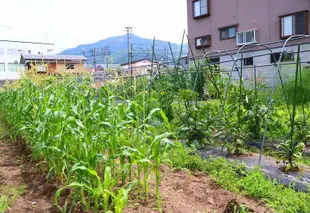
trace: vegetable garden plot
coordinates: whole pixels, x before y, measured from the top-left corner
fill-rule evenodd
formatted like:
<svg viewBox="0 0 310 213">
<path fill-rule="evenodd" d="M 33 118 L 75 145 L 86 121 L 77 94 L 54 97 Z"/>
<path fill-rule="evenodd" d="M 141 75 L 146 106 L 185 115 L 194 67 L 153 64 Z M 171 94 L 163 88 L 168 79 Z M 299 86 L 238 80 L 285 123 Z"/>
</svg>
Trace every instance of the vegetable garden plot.
<svg viewBox="0 0 310 213">
<path fill-rule="evenodd" d="M 4 120 L 10 129 L 10 136 L 14 141 L 25 143 L 48 177 L 55 177 L 64 186 L 55 193 L 55 204 L 64 212 L 81 210 L 97 212 L 122 212 L 133 198 L 147 204 L 156 200 L 156 206 L 151 206 L 161 212 L 165 207 L 167 199 L 161 193 L 161 181 L 164 176 L 161 166 L 167 164 L 178 169 L 185 168 L 201 171 L 210 175 L 217 184 L 236 193 L 243 193 L 266 201 L 269 206 L 280 211 L 288 209 L 292 212 L 306 212 L 310 209 L 309 194 L 296 192 L 277 183 L 266 179 L 259 171 L 252 171 L 221 159 L 204 161 L 193 152 L 183 152 L 189 148 L 196 149 L 211 145 L 213 149 L 227 150 L 229 154 L 237 156 L 259 151 L 248 147 L 246 141 L 253 139 L 263 140 L 263 144 L 272 138 L 279 139 L 279 152 L 269 153 L 284 161 L 286 172 L 301 168 L 300 163 L 307 161 L 302 155 L 304 144 L 308 144 L 308 127 L 309 119 L 306 115 L 309 110 L 303 95 L 299 106 L 293 94 L 293 104 L 289 103 L 284 83 L 278 92 L 276 87 L 272 87 L 272 93 L 279 92 L 274 100 L 265 96 L 271 93 L 254 79 L 254 87 L 246 87 L 242 78 L 237 82 L 233 82 L 230 75 L 221 75 L 220 68 L 212 65 L 208 59 L 204 58 L 190 70 L 185 70 L 180 63 L 180 59 L 174 59 L 174 66 L 164 73 L 158 68 L 152 68 L 150 76 L 124 78 L 120 77 L 111 80 L 98 89 L 92 88 L 92 79 L 87 76 L 33 79 L 24 78 L 17 85 L 8 87 L 0 94 L 0 105 Z M 304 76 L 297 62 L 294 83 L 294 93 L 299 84 L 304 92 Z M 238 75 L 243 76 L 241 68 L 235 67 Z M 179 144 L 178 138 L 181 138 L 185 145 Z M 291 199 L 283 199 L 289 195 Z"/>
</svg>

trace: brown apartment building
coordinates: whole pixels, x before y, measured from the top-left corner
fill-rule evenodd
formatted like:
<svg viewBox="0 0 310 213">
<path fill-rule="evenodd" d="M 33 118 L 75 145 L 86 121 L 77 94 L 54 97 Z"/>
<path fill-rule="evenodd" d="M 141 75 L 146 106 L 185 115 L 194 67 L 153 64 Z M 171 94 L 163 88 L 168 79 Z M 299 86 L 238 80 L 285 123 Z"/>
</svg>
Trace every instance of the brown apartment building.
<svg viewBox="0 0 310 213">
<path fill-rule="evenodd" d="M 277 59 L 282 46 L 285 40 L 292 35 L 303 34 L 308 35 L 310 30 L 309 9 L 310 11 L 310 0 L 187 0 L 188 30 L 189 41 L 192 48 L 193 56 L 189 50 L 189 57 L 198 57 L 209 51 L 213 52 L 210 56 L 212 61 L 219 62 L 227 69 L 231 67 L 231 63 L 222 64 L 222 62 L 229 61 L 230 58 L 225 52 L 217 54 L 215 50 L 228 51 L 233 54 L 244 44 L 254 44 L 253 46 L 242 50 L 243 61 L 240 60 L 238 67 L 241 63 L 249 69 L 254 65 L 262 67 L 266 67 L 274 62 L 274 58 L 269 55 L 270 51 L 262 47 L 255 46 L 255 44 L 265 44 L 273 50 Z M 302 50 L 301 58 L 303 62 L 310 62 L 310 38 L 300 38 L 288 43 L 283 61 L 285 63 L 296 61 L 297 44 L 302 44 L 301 48 Z"/>
</svg>

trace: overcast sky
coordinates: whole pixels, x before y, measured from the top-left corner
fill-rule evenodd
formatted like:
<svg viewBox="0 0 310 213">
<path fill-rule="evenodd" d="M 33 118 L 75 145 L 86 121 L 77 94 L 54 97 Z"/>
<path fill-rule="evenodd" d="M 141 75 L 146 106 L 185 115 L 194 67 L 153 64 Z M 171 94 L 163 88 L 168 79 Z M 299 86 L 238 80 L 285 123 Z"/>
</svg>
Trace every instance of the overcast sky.
<svg viewBox="0 0 310 213">
<path fill-rule="evenodd" d="M 186 11 L 186 0 L 86 0 L 0 0 L 1 5 L 0 20 L 0 39 L 23 40 L 31 41 L 50 42 L 55 43 L 56 47 L 55 53 L 67 48 L 71 48 L 84 43 L 92 43 L 111 36 L 120 35 L 124 34 L 124 26 L 133 26 L 133 33 L 141 37 L 150 38 L 154 36 L 159 39 L 180 43 L 182 38 L 183 30 L 187 30 Z"/>
</svg>

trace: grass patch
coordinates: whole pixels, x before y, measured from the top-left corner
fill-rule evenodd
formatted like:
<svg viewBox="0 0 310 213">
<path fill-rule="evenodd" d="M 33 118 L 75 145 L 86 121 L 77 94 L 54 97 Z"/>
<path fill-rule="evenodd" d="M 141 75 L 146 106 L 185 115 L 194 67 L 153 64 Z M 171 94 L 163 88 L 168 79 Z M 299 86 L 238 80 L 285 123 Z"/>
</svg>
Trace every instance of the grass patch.
<svg viewBox="0 0 310 213">
<path fill-rule="evenodd" d="M 310 166 L 310 158 L 306 156 L 303 156 L 301 160 L 300 161 L 301 163 L 306 165 L 309 166 Z"/>
<path fill-rule="evenodd" d="M 259 199 L 264 201 L 273 209 L 279 212 L 289 212 L 310 213 L 310 193 L 297 192 L 293 189 L 280 184 L 277 181 L 270 178 L 267 180 L 258 168 L 252 171 L 247 169 L 244 165 L 230 162 L 223 158 L 203 159 L 192 150 L 187 150 L 184 162 L 179 161 L 176 153 L 172 153 L 172 160 L 175 166 L 185 168 L 202 172 L 208 175 L 220 186 L 231 191 Z"/>
<path fill-rule="evenodd" d="M 206 102 L 214 106 L 220 106 L 221 104 L 220 100 L 218 99 L 211 99 Z"/>
<path fill-rule="evenodd" d="M 0 120 L 0 140 L 4 138 L 5 134 L 5 131 L 1 122 Z"/>
<path fill-rule="evenodd" d="M 10 187 L 0 186 L 0 212 L 4 212 L 8 209 L 10 208 L 10 207 L 14 202 L 24 191 L 26 187 L 27 186 L 21 186 L 20 188 Z"/>
</svg>

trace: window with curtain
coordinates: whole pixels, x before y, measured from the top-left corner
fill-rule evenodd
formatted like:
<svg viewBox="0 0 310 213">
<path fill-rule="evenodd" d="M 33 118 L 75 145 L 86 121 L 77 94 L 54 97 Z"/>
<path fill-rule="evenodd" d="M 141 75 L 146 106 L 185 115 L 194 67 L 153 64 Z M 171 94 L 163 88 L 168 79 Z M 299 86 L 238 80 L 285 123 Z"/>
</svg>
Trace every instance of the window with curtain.
<svg viewBox="0 0 310 213">
<path fill-rule="evenodd" d="M 252 31 L 238 32 L 236 34 L 237 38 L 236 42 L 237 40 L 237 45 L 241 45 L 255 43 L 257 42 L 257 30 L 250 30 Z"/>
<path fill-rule="evenodd" d="M 193 1 L 193 14 L 194 18 L 196 18 L 204 16 L 209 15 L 209 0 L 197 0 Z"/>
<path fill-rule="evenodd" d="M 291 14 L 279 17 L 281 18 L 281 38 L 287 38 L 290 36 L 298 34 L 308 34 L 308 28 L 307 24 L 308 18 L 308 11 L 302 11 L 304 12 L 300 12 L 293 14 Z"/>
<path fill-rule="evenodd" d="M 196 48 L 210 47 L 211 45 L 211 35 L 205 35 L 207 36 L 203 36 L 201 37 L 195 38 L 195 44 Z"/>
<path fill-rule="evenodd" d="M 235 26 L 230 26 L 232 27 L 228 27 L 222 28 L 220 30 L 220 40 L 231 39 L 229 38 L 234 38 L 236 37 L 237 27 Z"/>
</svg>

